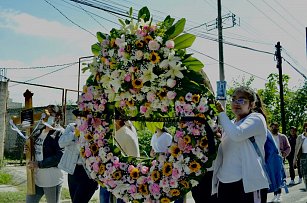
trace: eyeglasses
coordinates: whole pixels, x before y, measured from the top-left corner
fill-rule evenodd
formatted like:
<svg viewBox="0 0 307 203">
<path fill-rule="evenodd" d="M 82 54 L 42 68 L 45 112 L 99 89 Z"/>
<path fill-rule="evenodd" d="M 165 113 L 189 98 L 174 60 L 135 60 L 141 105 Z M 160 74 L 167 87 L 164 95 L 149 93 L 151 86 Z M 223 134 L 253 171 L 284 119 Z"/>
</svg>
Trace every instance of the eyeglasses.
<svg viewBox="0 0 307 203">
<path fill-rule="evenodd" d="M 249 100 L 241 98 L 240 98 L 238 99 L 232 99 L 231 102 L 236 104 L 243 105 Z"/>
</svg>

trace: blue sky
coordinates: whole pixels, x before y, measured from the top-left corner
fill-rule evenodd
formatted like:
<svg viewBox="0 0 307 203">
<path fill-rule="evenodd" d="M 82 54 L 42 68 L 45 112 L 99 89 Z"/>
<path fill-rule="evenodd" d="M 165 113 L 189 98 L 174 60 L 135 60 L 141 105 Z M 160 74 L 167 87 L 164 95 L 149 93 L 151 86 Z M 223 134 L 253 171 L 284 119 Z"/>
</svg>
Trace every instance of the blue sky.
<svg viewBox="0 0 307 203">
<path fill-rule="evenodd" d="M 97 41 L 93 35 L 98 31 L 107 32 L 114 27 L 118 28 L 118 17 L 104 11 L 77 4 L 68 0 L 29 0 L 25 1 L 15 0 L 2 0 L 0 4 L 0 68 L 7 68 L 7 77 L 15 81 L 27 81 L 31 83 L 47 85 L 76 90 L 78 81 L 78 65 L 73 65 L 62 70 L 55 71 L 63 67 L 55 67 L 31 69 L 21 69 L 29 67 L 40 67 L 77 62 L 80 57 L 92 55 L 90 51 L 91 45 Z M 256 1 L 248 0 L 222 0 L 222 14 L 234 13 L 240 20 L 240 25 L 223 30 L 224 39 L 229 42 L 269 52 L 274 53 L 276 41 L 280 41 L 283 48 L 282 54 L 288 61 L 307 76 L 305 29 L 307 25 L 307 1 L 301 0 L 272 0 L 268 1 L 260 0 Z M 115 0 L 99 1 L 112 6 L 111 9 L 115 7 L 128 10 L 131 6 L 137 10 L 144 6 L 148 6 L 155 20 L 163 18 L 169 14 L 177 20 L 183 17 L 187 19 L 186 30 L 214 20 L 217 15 L 216 0 L 210 0 L 157 0 L 153 1 L 141 0 Z M 241 80 L 255 74 L 253 88 L 263 88 L 267 77 L 271 72 L 278 73 L 273 55 L 265 54 L 228 45 L 224 45 L 225 76 L 229 85 L 234 80 Z M 217 42 L 198 37 L 189 53 L 194 50 L 204 54 L 194 53 L 205 65 L 204 70 L 208 75 L 214 88 L 219 76 L 218 62 L 210 58 L 218 59 L 218 46 Z M 60 103 L 62 94 L 59 90 L 41 88 L 13 83 L 9 84 L 10 97 L 17 102 L 24 102 L 23 93 L 27 88 L 34 93 L 33 101 L 34 106 L 45 105 L 52 103 Z M 303 77 L 284 61 L 283 63 L 283 72 L 291 76 L 290 85 L 297 86 L 303 82 Z M 190 31 L 191 33 L 204 36 L 217 38 L 217 29 L 208 31 L 204 25 Z M 76 95 L 70 91 L 67 99 L 76 100 Z M 83 74 L 81 78 L 81 87 L 83 84 L 87 74 Z"/>
</svg>

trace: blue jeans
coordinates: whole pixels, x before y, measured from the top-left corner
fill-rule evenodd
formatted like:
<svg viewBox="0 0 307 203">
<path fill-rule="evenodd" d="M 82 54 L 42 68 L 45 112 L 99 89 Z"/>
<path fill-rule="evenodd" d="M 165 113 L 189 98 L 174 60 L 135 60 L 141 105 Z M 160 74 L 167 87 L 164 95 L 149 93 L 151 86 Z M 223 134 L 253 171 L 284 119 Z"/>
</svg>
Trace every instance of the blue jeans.
<svg viewBox="0 0 307 203">
<path fill-rule="evenodd" d="M 100 187 L 99 195 L 100 203 L 110 203 L 110 199 L 111 193 L 105 188 L 101 186 Z M 123 203 L 125 202 L 121 199 L 117 199 L 117 201 L 115 202 L 119 203 Z"/>
<path fill-rule="evenodd" d="M 43 195 L 45 195 L 47 202 L 48 203 L 59 203 L 60 201 L 60 195 L 62 184 L 59 184 L 59 185 L 52 187 L 40 187 L 36 185 L 35 186 L 35 192 L 37 192 L 33 195 L 27 195 L 26 198 L 26 203 L 39 203 L 39 202 Z"/>
</svg>

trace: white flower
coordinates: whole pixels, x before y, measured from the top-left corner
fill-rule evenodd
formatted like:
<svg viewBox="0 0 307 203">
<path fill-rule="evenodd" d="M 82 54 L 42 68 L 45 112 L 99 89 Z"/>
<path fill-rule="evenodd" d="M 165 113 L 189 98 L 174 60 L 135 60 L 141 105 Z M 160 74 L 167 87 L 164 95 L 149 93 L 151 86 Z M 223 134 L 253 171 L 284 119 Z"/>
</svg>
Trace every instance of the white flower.
<svg viewBox="0 0 307 203">
<path fill-rule="evenodd" d="M 164 60 L 160 63 L 160 67 L 162 68 L 166 68 L 165 69 L 169 67 L 175 67 L 180 61 L 181 60 L 180 57 L 174 55 L 176 54 L 172 52 L 170 54 L 169 52 L 168 58 Z"/>
<path fill-rule="evenodd" d="M 153 73 L 153 67 L 151 66 L 150 65 L 146 71 L 146 68 L 143 72 L 143 76 L 142 74 L 141 79 L 143 82 L 144 83 L 148 81 L 152 81 L 151 82 L 155 80 L 155 79 L 159 77 Z"/>
<path fill-rule="evenodd" d="M 181 72 L 181 70 L 184 70 L 184 68 L 180 66 L 182 65 L 179 63 L 175 66 L 170 68 L 170 70 L 164 75 L 167 77 L 171 76 L 169 77 L 173 78 L 177 77 L 179 78 L 183 78 L 184 76 Z"/>
<path fill-rule="evenodd" d="M 137 60 L 141 60 L 144 54 L 143 53 L 141 50 L 137 50 L 135 53 L 135 57 Z"/>
<path fill-rule="evenodd" d="M 167 86 L 171 88 L 173 88 L 176 84 L 176 80 L 175 80 L 171 78 L 170 77 L 167 81 Z"/>
</svg>

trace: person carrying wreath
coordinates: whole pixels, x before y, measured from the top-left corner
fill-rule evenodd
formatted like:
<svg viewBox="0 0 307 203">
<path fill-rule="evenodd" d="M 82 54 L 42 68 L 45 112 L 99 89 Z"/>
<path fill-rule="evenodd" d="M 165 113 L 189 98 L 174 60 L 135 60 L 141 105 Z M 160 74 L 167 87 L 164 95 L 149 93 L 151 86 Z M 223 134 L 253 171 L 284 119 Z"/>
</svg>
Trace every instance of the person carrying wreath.
<svg viewBox="0 0 307 203">
<path fill-rule="evenodd" d="M 217 102 L 218 117 L 224 132 L 222 136 L 214 166 L 212 182 L 212 194 L 217 194 L 218 202 L 228 202 L 230 201 L 238 203 L 252 203 L 261 201 L 261 191 L 269 187 L 269 183 L 261 163 L 250 139 L 248 139 L 254 137 L 255 141 L 259 148 L 262 155 L 264 156 L 264 145 L 266 140 L 267 130 L 267 126 L 265 116 L 261 107 L 255 104 L 260 104 L 257 100 L 257 95 L 253 90 L 247 87 L 242 86 L 235 89 L 232 96 L 231 105 L 232 112 L 236 115 L 234 120 L 230 120 L 221 104 Z"/>
</svg>

